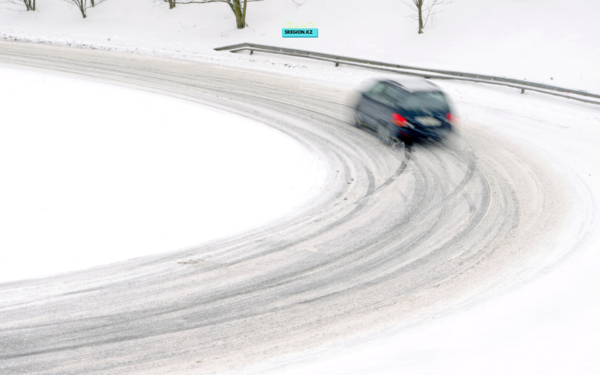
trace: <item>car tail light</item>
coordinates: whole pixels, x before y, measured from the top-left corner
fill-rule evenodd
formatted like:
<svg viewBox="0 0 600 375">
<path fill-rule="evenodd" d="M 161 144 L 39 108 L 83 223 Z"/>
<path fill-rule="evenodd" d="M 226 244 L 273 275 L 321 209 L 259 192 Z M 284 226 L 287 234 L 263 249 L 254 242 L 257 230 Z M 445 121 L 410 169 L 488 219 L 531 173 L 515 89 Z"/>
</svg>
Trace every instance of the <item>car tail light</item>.
<svg viewBox="0 0 600 375">
<path fill-rule="evenodd" d="M 398 114 L 394 113 L 395 114 L 392 114 L 391 122 L 400 127 L 406 127 L 408 124 L 407 120 L 405 118 Z"/>
<path fill-rule="evenodd" d="M 458 118 L 450 113 L 447 113 L 446 116 L 446 118 L 450 123 L 455 124 L 458 120 Z"/>
</svg>

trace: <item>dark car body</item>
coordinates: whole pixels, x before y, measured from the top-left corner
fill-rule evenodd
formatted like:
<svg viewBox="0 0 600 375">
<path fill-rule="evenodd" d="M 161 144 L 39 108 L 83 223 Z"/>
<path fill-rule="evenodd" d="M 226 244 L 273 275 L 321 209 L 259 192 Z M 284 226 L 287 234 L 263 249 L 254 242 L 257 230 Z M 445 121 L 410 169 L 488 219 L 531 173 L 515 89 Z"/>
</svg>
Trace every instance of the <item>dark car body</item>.
<svg viewBox="0 0 600 375">
<path fill-rule="evenodd" d="M 444 93 L 434 84 L 425 80 L 410 80 L 397 82 L 390 80 L 377 81 L 368 91 L 362 93 L 355 108 L 355 117 L 357 126 L 365 126 L 375 130 L 384 143 L 390 143 L 393 139 L 410 144 L 414 141 L 426 139 L 441 140 L 452 128 L 452 123 L 454 119 L 449 103 Z"/>
</svg>

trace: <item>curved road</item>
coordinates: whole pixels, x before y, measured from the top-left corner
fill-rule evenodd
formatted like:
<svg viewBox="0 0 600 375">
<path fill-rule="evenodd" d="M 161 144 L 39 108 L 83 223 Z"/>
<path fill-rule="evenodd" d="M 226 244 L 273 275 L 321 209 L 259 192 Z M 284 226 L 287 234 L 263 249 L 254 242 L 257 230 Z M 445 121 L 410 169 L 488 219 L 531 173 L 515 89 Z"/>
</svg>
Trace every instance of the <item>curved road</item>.
<svg viewBox="0 0 600 375">
<path fill-rule="evenodd" d="M 442 314 L 485 295 L 531 273 L 531 260 L 540 253 L 538 244 L 552 239 L 566 205 L 563 189 L 541 163 L 506 140 L 466 124 L 461 133 L 442 143 L 412 149 L 383 147 L 374 136 L 349 124 L 351 92 L 299 79 L 220 66 L 113 53 L 14 43 L 0 43 L 0 63 L 38 68 L 161 93 L 239 113 L 280 130 L 310 149 L 326 170 L 326 178 L 304 207 L 278 222 L 243 235 L 212 242 L 193 250 L 148 257 L 45 279 L 0 284 L 0 374 L 121 374 L 182 373 L 197 374 L 236 369 L 248 364 L 332 342 L 393 323 L 417 321 L 426 314 Z"/>
</svg>

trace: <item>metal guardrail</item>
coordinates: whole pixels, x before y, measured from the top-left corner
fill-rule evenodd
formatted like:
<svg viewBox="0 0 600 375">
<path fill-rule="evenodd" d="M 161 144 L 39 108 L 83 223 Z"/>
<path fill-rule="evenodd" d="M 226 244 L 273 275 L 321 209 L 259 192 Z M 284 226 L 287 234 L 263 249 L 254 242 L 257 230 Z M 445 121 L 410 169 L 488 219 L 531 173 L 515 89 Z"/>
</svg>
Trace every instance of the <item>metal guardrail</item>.
<svg viewBox="0 0 600 375">
<path fill-rule="evenodd" d="M 500 85 L 520 89 L 522 94 L 527 90 L 562 97 L 588 103 L 600 105 L 600 95 L 595 94 L 580 90 L 573 90 L 561 87 L 502 77 L 445 70 L 427 69 L 409 66 L 375 61 L 342 56 L 310 51 L 278 47 L 249 43 L 239 44 L 215 48 L 216 51 L 228 51 L 232 52 L 249 51 L 251 55 L 255 52 L 261 52 L 307 58 L 335 63 L 336 67 L 340 64 L 362 67 L 384 71 L 423 77 L 429 79 L 449 79 Z"/>
</svg>

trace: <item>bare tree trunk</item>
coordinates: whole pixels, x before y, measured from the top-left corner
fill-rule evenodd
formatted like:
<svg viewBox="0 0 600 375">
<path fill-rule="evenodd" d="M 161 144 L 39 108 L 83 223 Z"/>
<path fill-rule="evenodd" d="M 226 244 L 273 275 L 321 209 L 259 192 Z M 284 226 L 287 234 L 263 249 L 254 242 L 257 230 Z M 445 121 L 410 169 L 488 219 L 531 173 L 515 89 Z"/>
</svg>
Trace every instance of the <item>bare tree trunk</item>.
<svg viewBox="0 0 600 375">
<path fill-rule="evenodd" d="M 418 34 L 422 34 L 425 27 L 428 23 L 430 18 L 440 11 L 433 9 L 436 8 L 440 5 L 450 4 L 453 0 L 401 0 L 406 5 L 413 11 L 417 11 L 418 29 Z"/>
<path fill-rule="evenodd" d="M 235 15 L 237 28 L 240 29 L 244 29 L 246 26 L 246 22 L 247 6 L 248 0 L 161 0 L 169 3 L 169 9 L 174 9 L 176 5 L 179 1 L 179 4 L 202 4 L 213 3 L 218 2 L 227 4 Z M 73 1 L 87 1 L 85 0 L 70 0 Z M 262 1 L 260 0 L 250 0 L 250 2 L 255 1 Z M 102 1 L 95 0 L 94 1 L 100 2 Z"/>
<path fill-rule="evenodd" d="M 33 5 L 32 10 L 35 11 L 36 9 L 36 0 L 33 0 Z"/>
<path fill-rule="evenodd" d="M 84 4 L 82 3 L 81 2 L 78 6 L 79 10 L 80 10 L 82 15 L 84 19 L 87 17 L 86 13 L 86 9 Z"/>
<path fill-rule="evenodd" d="M 244 0 L 244 5 L 243 14 L 243 18 L 242 16 L 243 20 L 242 21 L 244 25 L 245 28 L 246 24 L 246 14 L 247 4 L 247 0 Z"/>
<path fill-rule="evenodd" d="M 94 7 L 95 5 L 95 0 L 91 0 L 91 6 Z"/>
<path fill-rule="evenodd" d="M 233 11 L 235 15 L 236 19 L 237 27 L 238 29 L 242 29 L 246 26 L 243 20 L 242 11 L 241 7 L 240 0 L 233 0 Z"/>
<path fill-rule="evenodd" d="M 422 12 L 423 0 L 420 0 L 416 2 L 416 4 L 418 11 L 419 28 L 418 33 L 419 34 L 423 33 L 423 19 Z"/>
</svg>

